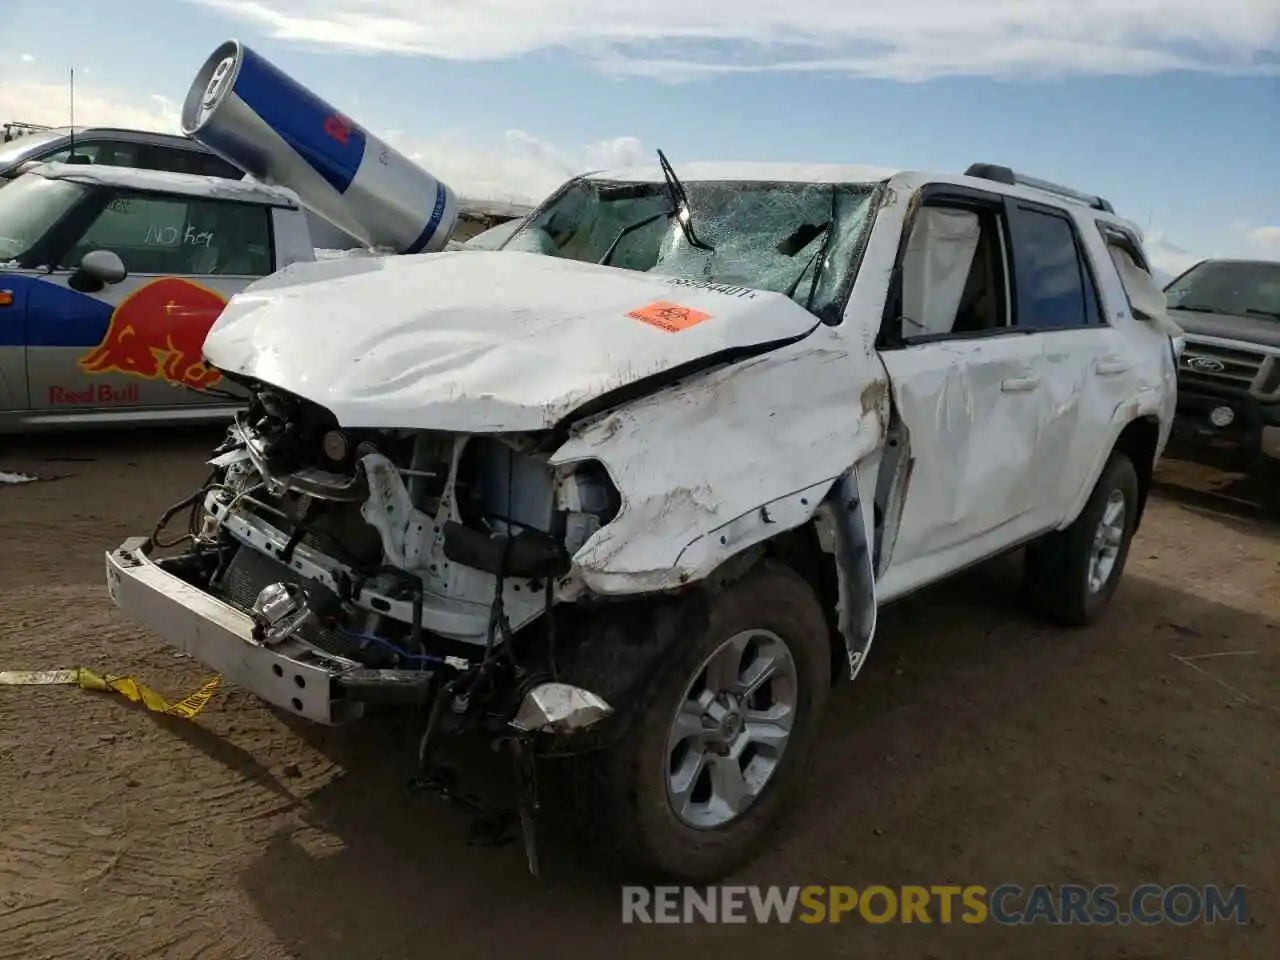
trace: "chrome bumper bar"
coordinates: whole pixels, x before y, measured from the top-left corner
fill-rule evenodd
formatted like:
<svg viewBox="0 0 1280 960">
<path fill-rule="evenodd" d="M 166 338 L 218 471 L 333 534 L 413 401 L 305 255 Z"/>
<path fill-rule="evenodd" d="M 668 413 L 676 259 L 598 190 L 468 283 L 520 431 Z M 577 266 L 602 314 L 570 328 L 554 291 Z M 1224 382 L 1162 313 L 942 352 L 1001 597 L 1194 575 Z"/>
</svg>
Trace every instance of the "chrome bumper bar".
<svg viewBox="0 0 1280 960">
<path fill-rule="evenodd" d="M 370 670 L 353 661 L 326 653 L 298 638 L 289 638 L 268 648 L 253 638 L 253 618 L 173 575 L 146 554 L 144 537 L 133 537 L 105 555 L 108 592 L 116 606 L 131 619 L 159 634 L 167 643 L 276 707 L 320 724 L 337 725 L 356 719 L 363 713 L 362 702 L 345 696 L 349 688 L 364 686 L 392 687 L 423 684 L 430 676 L 422 671 Z"/>
</svg>

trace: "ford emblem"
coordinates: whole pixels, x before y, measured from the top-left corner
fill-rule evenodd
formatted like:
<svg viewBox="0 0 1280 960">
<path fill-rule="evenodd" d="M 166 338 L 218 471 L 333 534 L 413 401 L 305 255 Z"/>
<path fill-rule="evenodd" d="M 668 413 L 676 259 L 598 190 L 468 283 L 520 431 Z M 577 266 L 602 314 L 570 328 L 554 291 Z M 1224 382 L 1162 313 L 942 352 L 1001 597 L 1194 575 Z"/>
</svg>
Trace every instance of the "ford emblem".
<svg viewBox="0 0 1280 960">
<path fill-rule="evenodd" d="M 1187 359 L 1186 364 L 1188 368 L 1199 372 L 1210 373 L 1215 373 L 1225 371 L 1225 365 L 1220 361 L 1211 357 L 1198 356 Z"/>
</svg>

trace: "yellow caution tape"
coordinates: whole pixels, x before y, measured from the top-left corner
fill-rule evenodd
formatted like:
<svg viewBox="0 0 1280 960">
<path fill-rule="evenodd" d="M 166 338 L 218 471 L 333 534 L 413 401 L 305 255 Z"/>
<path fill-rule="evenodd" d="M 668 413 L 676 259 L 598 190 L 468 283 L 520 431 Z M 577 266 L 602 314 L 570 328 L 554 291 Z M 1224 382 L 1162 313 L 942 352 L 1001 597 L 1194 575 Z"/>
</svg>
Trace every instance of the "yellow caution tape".
<svg viewBox="0 0 1280 960">
<path fill-rule="evenodd" d="M 221 677 L 215 676 L 190 695 L 174 703 L 170 703 L 160 694 L 131 677 L 101 676 L 84 667 L 70 670 L 24 671 L 0 671 L 0 685 L 77 685 L 86 690 L 117 693 L 153 712 L 193 719 L 208 703 L 220 687 Z"/>
</svg>

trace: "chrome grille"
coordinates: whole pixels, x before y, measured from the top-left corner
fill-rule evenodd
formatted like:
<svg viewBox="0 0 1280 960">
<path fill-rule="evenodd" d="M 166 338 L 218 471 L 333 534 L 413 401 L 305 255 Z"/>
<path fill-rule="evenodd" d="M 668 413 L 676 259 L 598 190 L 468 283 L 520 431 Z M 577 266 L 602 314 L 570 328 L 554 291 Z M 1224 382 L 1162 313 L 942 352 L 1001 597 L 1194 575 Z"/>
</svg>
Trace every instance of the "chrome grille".
<svg viewBox="0 0 1280 960">
<path fill-rule="evenodd" d="M 1280 350 L 1227 340 L 1187 336 L 1186 343 L 1179 365 L 1179 385 L 1191 389 L 1198 387 L 1225 388 L 1246 391 L 1266 401 L 1280 395 Z"/>
</svg>

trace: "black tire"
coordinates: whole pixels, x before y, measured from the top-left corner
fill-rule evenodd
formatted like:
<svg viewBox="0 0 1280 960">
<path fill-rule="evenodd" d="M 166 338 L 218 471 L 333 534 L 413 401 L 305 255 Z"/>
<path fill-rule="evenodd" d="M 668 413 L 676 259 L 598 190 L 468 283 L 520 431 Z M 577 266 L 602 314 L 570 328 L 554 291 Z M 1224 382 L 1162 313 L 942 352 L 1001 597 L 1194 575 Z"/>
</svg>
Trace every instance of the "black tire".
<svg viewBox="0 0 1280 960">
<path fill-rule="evenodd" d="M 767 560 L 711 598 L 707 631 L 674 649 L 658 669 L 626 737 L 606 750 L 572 761 L 567 770 L 578 834 L 605 869 L 625 879 L 695 883 L 713 882 L 752 858 L 780 814 L 792 786 L 804 773 L 830 686 L 830 638 L 822 607 L 812 588 L 797 572 L 777 562 Z M 744 813 L 721 827 L 699 828 L 684 823 L 672 810 L 667 794 L 668 732 L 686 690 L 710 655 L 732 636 L 751 629 L 770 630 L 785 643 L 795 663 L 796 705 L 790 736 L 773 775 Z"/>
<path fill-rule="evenodd" d="M 1025 582 L 1028 599 L 1037 612 L 1067 625 L 1082 626 L 1093 622 L 1107 606 L 1122 576 L 1135 528 L 1139 505 L 1140 485 L 1133 463 L 1125 453 L 1116 450 L 1111 456 L 1082 512 L 1069 527 L 1047 536 L 1028 546 L 1025 557 Z M 1091 589 L 1089 576 L 1095 536 L 1110 498 L 1117 492 L 1123 496 L 1125 508 L 1123 534 L 1111 571 L 1100 589 Z"/>
</svg>

